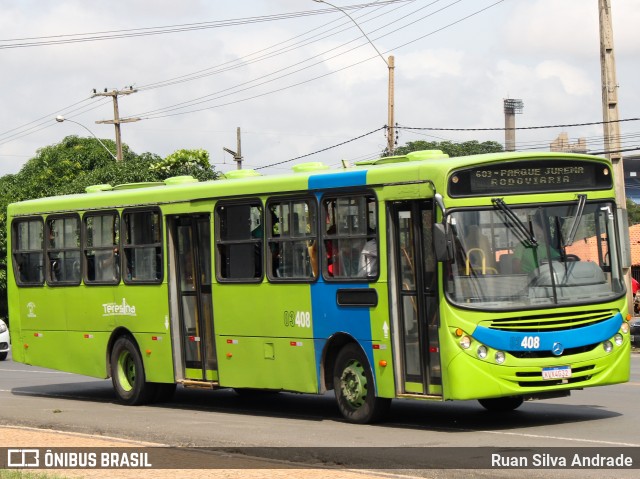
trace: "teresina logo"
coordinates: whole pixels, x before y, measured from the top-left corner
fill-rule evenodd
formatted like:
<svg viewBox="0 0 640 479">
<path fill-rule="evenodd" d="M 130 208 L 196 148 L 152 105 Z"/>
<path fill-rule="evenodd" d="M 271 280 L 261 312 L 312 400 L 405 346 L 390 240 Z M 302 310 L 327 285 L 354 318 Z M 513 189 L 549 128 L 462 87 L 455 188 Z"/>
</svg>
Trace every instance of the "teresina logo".
<svg viewBox="0 0 640 479">
<path fill-rule="evenodd" d="M 113 316 L 117 315 L 124 316 L 136 316 L 136 307 L 128 304 L 127 303 L 124 297 L 121 304 L 115 303 L 108 303 L 102 304 L 103 310 L 103 316 Z"/>
</svg>

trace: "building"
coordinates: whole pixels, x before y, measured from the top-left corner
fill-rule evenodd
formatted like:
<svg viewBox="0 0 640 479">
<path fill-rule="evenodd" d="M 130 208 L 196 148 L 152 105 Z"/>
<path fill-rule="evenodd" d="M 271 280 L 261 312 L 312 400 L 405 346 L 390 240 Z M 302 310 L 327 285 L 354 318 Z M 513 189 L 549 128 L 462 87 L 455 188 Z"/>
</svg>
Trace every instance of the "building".
<svg viewBox="0 0 640 479">
<path fill-rule="evenodd" d="M 587 153 L 587 147 L 585 138 L 580 138 L 574 143 L 569 142 L 568 134 L 565 132 L 561 132 L 556 139 L 551 142 L 550 147 L 550 151 L 559 152 L 582 153 Z"/>
<path fill-rule="evenodd" d="M 627 198 L 632 200 L 635 204 L 640 204 L 640 155 L 630 155 L 624 157 L 623 162 L 624 173 L 625 193 Z M 638 248 L 640 248 L 639 244 Z"/>
</svg>

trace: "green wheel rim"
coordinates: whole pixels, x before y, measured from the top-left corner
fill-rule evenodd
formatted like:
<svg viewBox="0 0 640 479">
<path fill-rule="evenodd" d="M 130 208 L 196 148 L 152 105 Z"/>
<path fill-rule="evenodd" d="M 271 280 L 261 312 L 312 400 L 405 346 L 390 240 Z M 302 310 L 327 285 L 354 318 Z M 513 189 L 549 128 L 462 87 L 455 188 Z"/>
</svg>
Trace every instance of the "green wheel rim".
<svg viewBox="0 0 640 479">
<path fill-rule="evenodd" d="M 351 360 L 343 371 L 340 380 L 340 385 L 343 397 L 351 407 L 356 409 L 361 407 L 366 403 L 367 389 L 367 380 L 364 368 L 360 362 L 356 360 Z"/>
<path fill-rule="evenodd" d="M 123 390 L 128 391 L 132 391 L 136 378 L 136 370 L 135 363 L 131 354 L 128 351 L 124 351 L 119 354 L 117 365 L 118 363 L 118 381 Z"/>
</svg>

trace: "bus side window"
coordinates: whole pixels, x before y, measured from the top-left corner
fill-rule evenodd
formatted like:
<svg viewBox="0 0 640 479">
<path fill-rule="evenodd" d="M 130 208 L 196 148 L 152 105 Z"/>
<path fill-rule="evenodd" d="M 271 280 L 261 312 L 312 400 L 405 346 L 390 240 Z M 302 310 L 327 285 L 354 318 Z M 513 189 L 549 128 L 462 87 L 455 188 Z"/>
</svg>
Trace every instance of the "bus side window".
<svg viewBox="0 0 640 479">
<path fill-rule="evenodd" d="M 44 261 L 44 226 L 41 218 L 24 219 L 14 220 L 12 229 L 13 239 L 12 243 L 13 255 L 13 264 L 16 280 L 17 285 L 41 285 L 44 281 L 44 273 L 43 269 Z"/>
<path fill-rule="evenodd" d="M 110 212 L 104 212 L 85 214 L 83 219 L 84 229 L 84 259 L 86 267 L 85 280 L 86 284 L 117 284 L 120 280 L 119 230 L 120 229 L 119 216 L 115 210 Z"/>
<path fill-rule="evenodd" d="M 51 216 L 46 220 L 48 270 L 47 275 L 47 281 L 52 284 L 67 285 L 76 285 L 80 283 L 82 275 L 80 248 L 80 221 L 78 215 L 70 215 L 66 216 Z"/>
<path fill-rule="evenodd" d="M 317 264 L 316 203 L 314 198 L 285 198 L 269 200 L 268 209 L 270 213 L 269 217 L 267 241 L 268 267 L 267 273 L 270 280 L 276 281 L 281 280 L 293 281 L 291 280 L 308 281 L 313 280 L 317 275 Z"/>
<path fill-rule="evenodd" d="M 358 195 L 330 197 L 323 198 L 324 225 L 323 244 L 323 275 L 328 279 L 369 280 L 378 276 L 377 243 L 377 210 L 375 197 L 369 193 Z"/>
<path fill-rule="evenodd" d="M 158 283 L 162 281 L 163 275 L 162 234 L 162 221 L 160 213 L 156 208 L 151 210 L 125 210 L 122 215 L 123 231 L 123 243 L 125 268 L 124 279 L 125 283 Z M 118 252 L 114 250 L 114 258 Z"/>
<path fill-rule="evenodd" d="M 225 202 L 216 206 L 216 228 L 217 274 L 219 280 L 258 282 L 262 277 L 262 263 L 264 236 L 262 205 L 259 201 L 230 204 Z"/>
</svg>

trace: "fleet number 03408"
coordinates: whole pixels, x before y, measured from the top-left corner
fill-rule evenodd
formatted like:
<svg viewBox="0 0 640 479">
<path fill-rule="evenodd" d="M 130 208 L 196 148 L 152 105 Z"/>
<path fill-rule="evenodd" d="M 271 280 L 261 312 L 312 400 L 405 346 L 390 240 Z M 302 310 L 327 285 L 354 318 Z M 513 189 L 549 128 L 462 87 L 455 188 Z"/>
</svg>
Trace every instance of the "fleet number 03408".
<svg viewBox="0 0 640 479">
<path fill-rule="evenodd" d="M 284 311 L 284 325 L 288 327 L 292 327 L 311 328 L 311 316 L 310 312 L 306 311 Z"/>
</svg>

